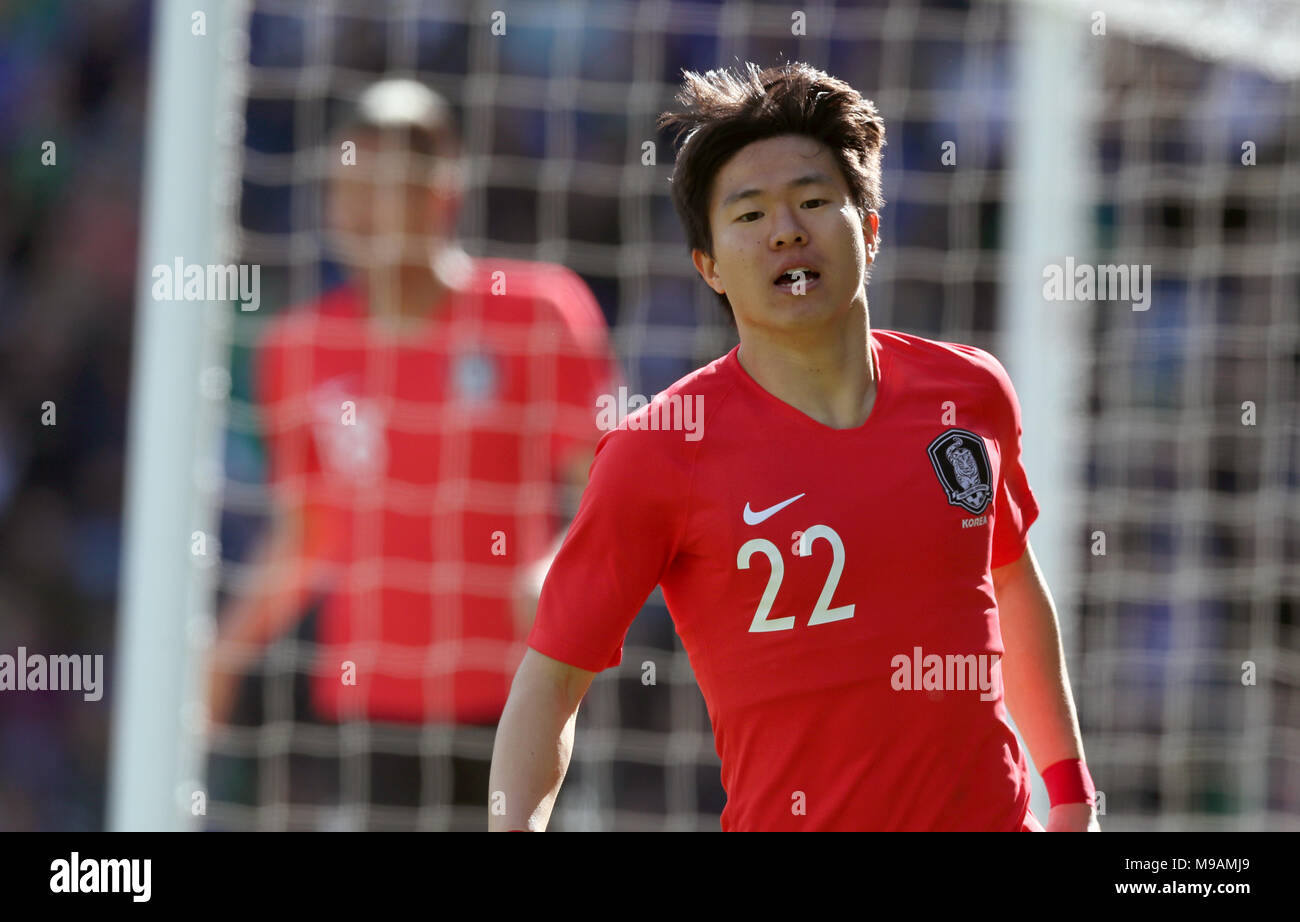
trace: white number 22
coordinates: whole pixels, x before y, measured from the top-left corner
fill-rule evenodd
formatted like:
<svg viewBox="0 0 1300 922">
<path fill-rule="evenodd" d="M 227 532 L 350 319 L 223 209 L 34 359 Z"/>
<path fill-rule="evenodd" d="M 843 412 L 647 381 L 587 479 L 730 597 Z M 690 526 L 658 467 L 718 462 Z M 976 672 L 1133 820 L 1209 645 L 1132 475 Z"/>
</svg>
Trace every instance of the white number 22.
<svg viewBox="0 0 1300 922">
<path fill-rule="evenodd" d="M 833 555 L 832 565 L 809 620 L 808 625 L 822 624 L 853 618 L 854 604 L 829 607 L 842 574 L 845 562 L 845 550 L 840 536 L 829 526 L 818 524 L 805 530 L 800 539 L 799 556 L 810 556 L 813 541 L 819 538 L 826 540 L 832 547 Z M 784 575 L 784 563 L 779 548 L 768 539 L 756 538 L 745 542 L 738 551 L 737 564 L 738 569 L 749 569 L 752 556 L 759 551 L 768 558 L 771 566 L 770 576 L 749 629 L 750 633 L 787 630 L 794 628 L 795 619 L 793 615 L 773 619 L 769 617 Z"/>
</svg>

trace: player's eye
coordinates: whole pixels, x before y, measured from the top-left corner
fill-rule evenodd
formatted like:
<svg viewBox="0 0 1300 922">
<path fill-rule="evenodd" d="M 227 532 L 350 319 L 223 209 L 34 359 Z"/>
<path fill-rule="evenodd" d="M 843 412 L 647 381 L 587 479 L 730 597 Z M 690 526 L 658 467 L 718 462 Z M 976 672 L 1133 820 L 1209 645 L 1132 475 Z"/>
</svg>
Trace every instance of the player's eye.
<svg viewBox="0 0 1300 922">
<path fill-rule="evenodd" d="M 826 204 L 829 200 L 817 198 L 819 199 L 814 199 L 808 200 L 802 203 L 803 207 L 815 207 L 822 204 Z"/>
<path fill-rule="evenodd" d="M 756 211 L 751 211 L 741 215 L 735 220 L 745 223 L 751 223 L 753 222 L 745 219 L 752 217 L 754 221 L 762 214 Z"/>
</svg>

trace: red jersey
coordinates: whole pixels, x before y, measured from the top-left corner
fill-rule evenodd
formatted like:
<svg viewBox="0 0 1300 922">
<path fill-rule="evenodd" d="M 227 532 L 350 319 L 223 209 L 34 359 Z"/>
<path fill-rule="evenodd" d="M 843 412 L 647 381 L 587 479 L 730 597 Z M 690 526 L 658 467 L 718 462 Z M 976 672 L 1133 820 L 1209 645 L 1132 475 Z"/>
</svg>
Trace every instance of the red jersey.
<svg viewBox="0 0 1300 922">
<path fill-rule="evenodd" d="M 273 322 L 259 354 L 259 401 L 265 415 L 272 484 L 290 502 L 309 502 L 317 509 L 314 557 L 332 563 L 319 617 L 320 655 L 313 681 L 313 704 L 327 718 L 355 715 L 391 721 L 491 722 L 499 717 L 525 646 L 513 612 L 513 594 L 521 569 L 545 555 L 558 532 L 562 470 L 578 450 L 591 451 L 600 435 L 595 418 L 596 399 L 619 381 L 602 312 L 582 279 L 563 267 L 505 260 L 476 261 L 471 284 L 446 298 L 435 315 L 400 333 L 378 327 L 353 288 L 338 288 L 307 309 L 293 310 Z"/>
<path fill-rule="evenodd" d="M 650 591 L 659 583 L 707 705 L 728 799 L 721 818 L 722 830 L 1018 830 L 1028 807 L 1031 787 L 1025 757 L 1008 722 L 1002 695 L 998 611 L 990 570 L 1020 559 L 1038 508 L 1021 463 L 1020 410 L 1011 382 L 998 360 L 979 348 L 873 329 L 870 350 L 879 376 L 874 407 L 863 426 L 833 430 L 768 393 L 740 366 L 736 349 L 678 382 L 601 439 L 580 509 L 546 580 L 529 645 L 547 656 L 594 672 L 620 664 L 625 632 Z M 670 428 L 689 401 L 703 422 L 693 431 Z"/>
</svg>

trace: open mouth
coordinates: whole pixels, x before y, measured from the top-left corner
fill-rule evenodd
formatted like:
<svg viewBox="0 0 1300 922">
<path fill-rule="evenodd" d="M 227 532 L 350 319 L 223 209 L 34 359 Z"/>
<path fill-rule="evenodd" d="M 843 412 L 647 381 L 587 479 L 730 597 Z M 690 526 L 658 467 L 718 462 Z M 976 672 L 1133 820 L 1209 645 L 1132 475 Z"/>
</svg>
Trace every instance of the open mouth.
<svg viewBox="0 0 1300 922">
<path fill-rule="evenodd" d="M 776 287 L 792 290 L 797 283 L 802 282 L 805 288 L 810 287 L 820 278 L 820 273 L 810 268 L 796 268 L 782 273 L 772 282 Z"/>
</svg>

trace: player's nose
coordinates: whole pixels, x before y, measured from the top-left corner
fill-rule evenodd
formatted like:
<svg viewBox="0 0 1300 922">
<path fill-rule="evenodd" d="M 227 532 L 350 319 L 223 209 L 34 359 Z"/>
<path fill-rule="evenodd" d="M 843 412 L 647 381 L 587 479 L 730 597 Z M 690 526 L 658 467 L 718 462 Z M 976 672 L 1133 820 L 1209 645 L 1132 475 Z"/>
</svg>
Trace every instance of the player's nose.
<svg viewBox="0 0 1300 922">
<path fill-rule="evenodd" d="M 796 244 L 805 245 L 809 242 L 807 230 L 799 222 L 793 213 L 783 209 L 775 217 L 770 244 L 773 249 L 783 249 Z"/>
</svg>

